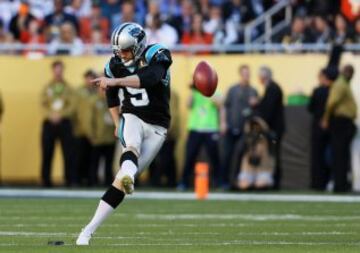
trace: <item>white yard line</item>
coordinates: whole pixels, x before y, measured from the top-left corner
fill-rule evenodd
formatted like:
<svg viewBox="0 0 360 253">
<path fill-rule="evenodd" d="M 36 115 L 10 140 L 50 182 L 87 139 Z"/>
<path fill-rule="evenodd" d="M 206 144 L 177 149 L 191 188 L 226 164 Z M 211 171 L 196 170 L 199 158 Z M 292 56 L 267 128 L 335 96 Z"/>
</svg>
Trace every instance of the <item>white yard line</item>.
<svg viewBox="0 0 360 253">
<path fill-rule="evenodd" d="M 240 246 L 263 245 L 287 245 L 310 246 L 360 246 L 360 243 L 332 242 L 302 242 L 280 241 L 252 241 L 240 240 L 238 241 L 213 242 L 197 243 L 177 243 L 179 242 L 171 243 L 122 243 L 106 244 L 106 246 L 102 245 L 101 246 L 106 247 L 121 246 L 119 247 L 133 246 L 137 247 L 142 246 L 229 246 L 236 245 Z M 10 247 L 18 246 L 37 247 L 41 247 L 47 244 L 29 244 L 7 243 L 0 243 L 0 247 Z M 73 244 L 66 244 L 59 247 L 77 247 Z M 93 246 L 100 246 L 100 245 L 93 244 Z"/>
<path fill-rule="evenodd" d="M 360 221 L 360 215 L 345 215 L 341 216 L 331 215 L 315 215 L 283 214 L 230 214 L 206 213 L 198 214 L 200 213 L 170 214 L 172 213 L 164 214 L 126 214 L 115 214 L 119 218 L 128 218 L 148 220 L 176 221 L 185 220 L 232 220 L 255 221 Z M 35 216 L 29 216 L 25 218 L 28 220 L 42 220 L 50 221 L 48 220 L 60 221 L 68 221 L 79 220 L 79 218 L 75 216 L 49 216 L 37 215 Z M 24 216 L 17 215 L 13 216 L 1 217 L 0 215 L 0 220 L 23 220 Z"/>
<path fill-rule="evenodd" d="M 271 221 L 283 220 L 306 221 L 335 221 L 360 220 L 360 216 L 331 216 L 323 215 L 319 216 L 315 215 L 306 215 L 284 214 L 265 214 L 267 215 L 259 214 L 209 214 L 203 213 L 205 214 L 136 214 L 136 218 L 140 219 L 151 220 L 210 220 L 214 219 L 221 220 L 235 220 L 258 221 Z"/>
<path fill-rule="evenodd" d="M 181 236 L 194 235 L 200 236 L 201 235 L 220 235 L 220 233 L 214 232 L 176 232 L 173 231 L 169 232 L 156 233 L 156 235 L 161 235 L 170 236 L 170 238 L 154 238 L 154 232 L 144 232 L 134 233 L 138 236 L 97 236 L 96 234 L 94 238 L 103 239 L 142 239 L 150 237 L 154 240 L 183 240 L 180 238 L 174 238 L 175 235 Z M 236 233 L 236 235 L 249 236 L 312 236 L 335 235 L 354 235 L 357 233 L 352 232 L 328 231 L 330 232 L 258 232 L 260 233 L 252 232 L 242 232 Z M 77 233 L 55 232 L 34 232 L 12 231 L 0 231 L 0 236 L 23 237 L 52 237 L 56 236 L 61 237 L 74 237 L 78 235 Z"/>
<path fill-rule="evenodd" d="M 209 200 L 257 201 L 270 201 L 293 202 L 328 202 L 351 203 L 360 203 L 360 196 L 342 195 L 315 195 L 293 194 L 259 194 L 255 193 L 251 194 L 237 193 L 210 193 L 208 199 Z M 69 190 L 54 190 L 32 189 L 0 189 L 0 197 L 28 197 L 63 198 L 99 198 L 102 196 L 104 191 Z M 168 200 L 196 200 L 195 193 L 162 192 L 136 192 L 128 198 L 135 199 L 145 199 Z"/>
<path fill-rule="evenodd" d="M 240 241 L 219 242 L 193 243 L 125 243 L 107 244 L 107 246 L 224 246 L 239 245 L 237 246 L 246 245 L 297 245 L 309 246 L 324 245 L 322 246 L 330 245 L 337 246 L 335 245 L 354 246 L 360 246 L 360 243 L 332 242 L 302 242 L 280 241 L 247 241 L 244 240 Z"/>
</svg>

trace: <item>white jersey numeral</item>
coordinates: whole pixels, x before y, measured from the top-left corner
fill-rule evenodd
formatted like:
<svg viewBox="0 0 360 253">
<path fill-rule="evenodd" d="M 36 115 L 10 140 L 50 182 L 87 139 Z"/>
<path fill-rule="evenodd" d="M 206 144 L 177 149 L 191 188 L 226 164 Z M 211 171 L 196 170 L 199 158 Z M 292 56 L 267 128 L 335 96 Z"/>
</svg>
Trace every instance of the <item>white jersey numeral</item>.
<svg viewBox="0 0 360 253">
<path fill-rule="evenodd" d="M 148 95 L 146 91 L 146 89 L 139 89 L 131 88 L 127 87 L 126 90 L 132 95 L 130 100 L 133 106 L 138 107 L 142 106 L 146 106 L 150 103 Z"/>
</svg>

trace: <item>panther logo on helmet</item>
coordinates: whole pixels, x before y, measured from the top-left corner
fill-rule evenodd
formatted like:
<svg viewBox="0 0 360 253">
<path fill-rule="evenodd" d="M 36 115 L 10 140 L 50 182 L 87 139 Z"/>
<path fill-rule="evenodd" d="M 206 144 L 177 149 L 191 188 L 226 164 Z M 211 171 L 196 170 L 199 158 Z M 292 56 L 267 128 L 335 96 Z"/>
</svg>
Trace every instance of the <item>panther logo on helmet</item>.
<svg viewBox="0 0 360 253">
<path fill-rule="evenodd" d="M 145 32 L 138 27 L 136 27 L 129 31 L 129 35 L 130 34 L 137 39 L 138 42 L 142 40 L 145 36 Z"/>
</svg>

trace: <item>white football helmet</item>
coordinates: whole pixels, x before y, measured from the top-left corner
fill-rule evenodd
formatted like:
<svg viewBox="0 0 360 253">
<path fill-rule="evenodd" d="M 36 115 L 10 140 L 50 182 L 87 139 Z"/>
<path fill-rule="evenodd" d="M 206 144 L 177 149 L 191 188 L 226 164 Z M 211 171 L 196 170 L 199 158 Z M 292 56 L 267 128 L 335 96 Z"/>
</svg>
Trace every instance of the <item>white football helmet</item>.
<svg viewBox="0 0 360 253">
<path fill-rule="evenodd" d="M 112 33 L 111 40 L 112 48 L 115 54 L 117 51 L 122 50 L 131 49 L 134 56 L 134 60 L 129 62 L 123 62 L 127 66 L 131 65 L 139 60 L 146 47 L 146 35 L 144 29 L 139 25 L 135 23 L 123 23 L 116 28 Z"/>
</svg>

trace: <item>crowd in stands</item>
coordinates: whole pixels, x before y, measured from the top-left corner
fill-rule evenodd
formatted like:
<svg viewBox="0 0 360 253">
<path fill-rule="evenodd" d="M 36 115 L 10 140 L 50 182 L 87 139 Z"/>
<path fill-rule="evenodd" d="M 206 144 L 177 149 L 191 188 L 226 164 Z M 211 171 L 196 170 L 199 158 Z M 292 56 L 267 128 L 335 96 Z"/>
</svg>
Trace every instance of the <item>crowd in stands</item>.
<svg viewBox="0 0 360 253">
<path fill-rule="evenodd" d="M 323 44 L 335 42 L 336 43 L 360 43 L 360 19 L 356 19 L 351 24 L 344 14 L 340 13 L 337 13 L 329 19 L 325 16 L 318 15 L 313 17 L 309 17 L 301 14 L 299 14 L 293 18 L 291 26 L 278 35 L 273 40 L 274 42 L 283 43 L 310 43 Z"/>
<path fill-rule="evenodd" d="M 65 54 L 76 55 L 87 53 L 104 53 L 100 49 L 93 52 L 87 52 L 83 44 L 100 44 L 109 42 L 111 32 L 119 23 L 128 22 L 136 22 L 146 27 L 149 43 L 160 42 L 169 46 L 181 43 L 186 45 L 191 44 L 226 45 L 244 43 L 244 26 L 265 12 L 279 1 L 275 0 L 150 0 L 18 0 L 0 0 L 0 44 L 18 42 L 25 44 L 50 44 L 48 51 L 43 53 L 53 55 Z M 350 5 L 355 3 L 349 0 L 338 0 L 332 1 L 316 0 L 312 1 L 300 0 L 290 0 L 293 11 L 293 19 L 291 25 L 272 38 L 272 42 L 283 43 L 326 43 L 334 41 L 350 42 L 357 43 L 360 39 L 360 21 L 357 17 L 359 10 Z M 263 32 L 264 27 L 259 27 L 252 33 L 255 35 Z M 276 23 L 282 14 L 275 16 L 273 22 Z M 64 44 L 70 44 L 72 48 L 61 46 Z"/>
</svg>

